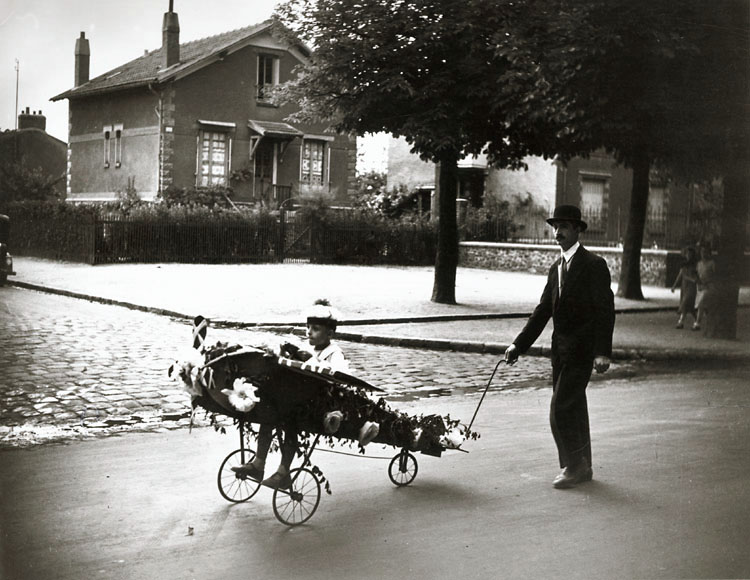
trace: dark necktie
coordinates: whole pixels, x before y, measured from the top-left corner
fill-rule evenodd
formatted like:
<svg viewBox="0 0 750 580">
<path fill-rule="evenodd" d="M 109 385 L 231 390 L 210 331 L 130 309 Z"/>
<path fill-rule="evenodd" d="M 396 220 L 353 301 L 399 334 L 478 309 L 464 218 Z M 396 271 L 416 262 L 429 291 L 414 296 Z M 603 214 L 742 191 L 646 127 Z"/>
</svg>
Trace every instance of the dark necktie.
<svg viewBox="0 0 750 580">
<path fill-rule="evenodd" d="M 567 274 L 568 266 L 567 262 L 564 257 L 562 258 L 561 259 L 561 271 L 560 288 L 561 292 L 564 286 Z"/>
</svg>

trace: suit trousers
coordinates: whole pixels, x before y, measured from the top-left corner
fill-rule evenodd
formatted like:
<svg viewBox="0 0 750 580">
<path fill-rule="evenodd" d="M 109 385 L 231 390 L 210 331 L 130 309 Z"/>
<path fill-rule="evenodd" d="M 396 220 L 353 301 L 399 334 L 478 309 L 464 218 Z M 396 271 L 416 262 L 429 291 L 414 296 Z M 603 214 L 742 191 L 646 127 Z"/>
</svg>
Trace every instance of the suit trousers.
<svg viewBox="0 0 750 580">
<path fill-rule="evenodd" d="M 553 392 L 550 411 L 550 420 L 551 428 L 558 450 L 560 468 L 569 467 L 575 469 L 584 459 L 591 466 L 591 452 L 589 419 L 586 394 L 586 389 L 593 370 L 593 360 L 584 362 L 572 362 L 553 361 Z"/>
</svg>

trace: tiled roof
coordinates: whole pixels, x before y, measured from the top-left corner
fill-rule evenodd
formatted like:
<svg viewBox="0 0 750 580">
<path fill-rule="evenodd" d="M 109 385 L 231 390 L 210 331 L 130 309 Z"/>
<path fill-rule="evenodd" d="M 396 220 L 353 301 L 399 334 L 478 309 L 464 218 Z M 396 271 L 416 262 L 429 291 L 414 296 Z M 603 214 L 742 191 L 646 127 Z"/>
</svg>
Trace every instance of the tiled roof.
<svg viewBox="0 0 750 580">
<path fill-rule="evenodd" d="M 201 62 L 218 53 L 230 49 L 235 45 L 271 27 L 272 21 L 268 20 L 261 23 L 205 38 L 180 44 L 180 62 L 162 71 L 162 48 L 151 51 L 138 58 L 105 73 L 79 86 L 53 97 L 52 101 L 108 92 L 114 90 L 129 88 L 168 80 L 191 68 L 200 68 Z"/>
</svg>

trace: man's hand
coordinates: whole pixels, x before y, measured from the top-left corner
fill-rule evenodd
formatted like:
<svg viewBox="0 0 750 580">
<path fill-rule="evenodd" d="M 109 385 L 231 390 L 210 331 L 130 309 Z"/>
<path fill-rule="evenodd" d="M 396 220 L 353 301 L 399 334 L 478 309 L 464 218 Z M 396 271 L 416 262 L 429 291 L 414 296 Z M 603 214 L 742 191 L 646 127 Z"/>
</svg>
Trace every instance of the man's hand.
<svg viewBox="0 0 750 580">
<path fill-rule="evenodd" d="M 604 373 L 609 369 L 611 362 L 609 358 L 605 356 L 597 356 L 594 360 L 594 368 L 597 373 Z"/>
<path fill-rule="evenodd" d="M 511 365 L 515 364 L 519 357 L 518 350 L 514 344 L 512 344 L 505 350 L 505 360 L 506 364 Z"/>
</svg>

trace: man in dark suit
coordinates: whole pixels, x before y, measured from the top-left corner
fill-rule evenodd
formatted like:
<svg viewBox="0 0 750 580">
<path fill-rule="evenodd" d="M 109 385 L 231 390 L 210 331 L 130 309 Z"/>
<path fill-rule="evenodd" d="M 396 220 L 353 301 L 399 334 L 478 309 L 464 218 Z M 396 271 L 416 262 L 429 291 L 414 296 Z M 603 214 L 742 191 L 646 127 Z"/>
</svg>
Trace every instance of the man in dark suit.
<svg viewBox="0 0 750 580">
<path fill-rule="evenodd" d="M 552 351 L 553 385 L 550 418 L 551 428 L 558 450 L 560 465 L 563 469 L 553 482 L 555 488 L 569 488 L 593 478 L 586 389 L 593 369 L 602 373 L 609 369 L 615 316 L 610 274 L 605 260 L 585 249 L 577 240 L 588 225 L 581 219 L 580 209 L 574 206 L 563 205 L 556 208 L 552 217 L 546 221 L 554 228 L 556 241 L 561 247 L 562 255 L 550 268 L 546 285 L 538 304 L 521 332 L 504 353 L 507 364 L 515 363 L 519 355 L 525 353 L 540 335 L 549 319 L 553 319 Z"/>
</svg>

